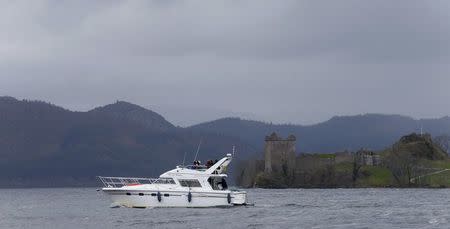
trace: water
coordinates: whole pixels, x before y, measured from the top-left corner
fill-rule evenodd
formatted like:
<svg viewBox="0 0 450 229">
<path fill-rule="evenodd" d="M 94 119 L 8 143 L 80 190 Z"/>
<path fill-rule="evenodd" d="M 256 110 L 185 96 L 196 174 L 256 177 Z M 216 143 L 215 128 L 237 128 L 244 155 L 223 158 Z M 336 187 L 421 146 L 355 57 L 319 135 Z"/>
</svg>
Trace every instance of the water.
<svg viewBox="0 0 450 229">
<path fill-rule="evenodd" d="M 450 214 L 449 203 L 450 189 L 313 189 L 263 190 L 258 189 L 248 190 L 250 201 L 256 205 L 247 207 L 195 209 L 145 209 L 109 208 L 110 202 L 108 197 L 100 192 L 96 192 L 94 188 L 62 188 L 58 189 L 0 189 L 0 228 L 61 228 L 65 229 L 78 228 L 233 228 L 450 228 Z"/>
</svg>

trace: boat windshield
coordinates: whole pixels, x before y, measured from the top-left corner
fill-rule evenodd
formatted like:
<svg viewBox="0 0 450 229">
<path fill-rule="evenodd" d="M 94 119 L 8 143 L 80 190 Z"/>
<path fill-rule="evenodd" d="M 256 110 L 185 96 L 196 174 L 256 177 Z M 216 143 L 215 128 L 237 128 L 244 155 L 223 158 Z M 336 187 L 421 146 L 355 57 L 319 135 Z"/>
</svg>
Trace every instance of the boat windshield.
<svg viewBox="0 0 450 229">
<path fill-rule="evenodd" d="M 214 190 L 227 190 L 228 188 L 227 182 L 226 182 L 225 178 L 221 177 L 210 177 L 208 180 L 209 183 L 213 189 Z"/>
<path fill-rule="evenodd" d="M 203 165 L 188 165 L 190 166 L 186 166 L 186 168 L 195 170 L 206 171 L 207 169 L 207 167 Z"/>
</svg>

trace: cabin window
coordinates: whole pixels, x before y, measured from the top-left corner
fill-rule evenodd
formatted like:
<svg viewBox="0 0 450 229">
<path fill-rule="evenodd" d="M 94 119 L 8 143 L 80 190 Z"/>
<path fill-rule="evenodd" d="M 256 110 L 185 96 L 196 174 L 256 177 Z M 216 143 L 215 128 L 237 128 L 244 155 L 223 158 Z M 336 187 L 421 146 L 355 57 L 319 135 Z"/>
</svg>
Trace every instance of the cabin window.
<svg viewBox="0 0 450 229">
<path fill-rule="evenodd" d="M 181 185 L 181 186 L 186 187 L 202 187 L 199 181 L 195 179 L 180 179 L 179 181 Z"/>
<path fill-rule="evenodd" d="M 155 184 L 175 184 L 175 181 L 171 178 L 160 178 L 153 183 Z"/>
<path fill-rule="evenodd" d="M 169 194 L 165 193 L 167 194 L 164 194 L 164 197 L 169 197 Z"/>
</svg>

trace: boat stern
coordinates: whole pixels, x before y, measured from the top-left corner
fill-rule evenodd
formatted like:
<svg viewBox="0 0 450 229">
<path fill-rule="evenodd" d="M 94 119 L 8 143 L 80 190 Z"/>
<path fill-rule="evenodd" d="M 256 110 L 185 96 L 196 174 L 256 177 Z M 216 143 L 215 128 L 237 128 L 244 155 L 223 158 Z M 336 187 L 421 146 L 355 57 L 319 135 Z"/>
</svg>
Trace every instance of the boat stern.
<svg viewBox="0 0 450 229">
<path fill-rule="evenodd" d="M 246 205 L 247 203 L 247 192 L 245 191 L 232 191 L 231 194 L 232 199 L 231 203 L 234 205 Z"/>
</svg>

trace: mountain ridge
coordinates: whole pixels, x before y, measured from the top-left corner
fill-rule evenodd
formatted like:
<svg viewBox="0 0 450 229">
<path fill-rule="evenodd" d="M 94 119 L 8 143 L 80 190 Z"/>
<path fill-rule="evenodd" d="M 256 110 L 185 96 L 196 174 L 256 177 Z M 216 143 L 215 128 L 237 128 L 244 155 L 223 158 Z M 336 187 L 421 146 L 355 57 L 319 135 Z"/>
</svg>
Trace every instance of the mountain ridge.
<svg viewBox="0 0 450 229">
<path fill-rule="evenodd" d="M 214 132 L 221 134 L 232 136 L 238 136 L 252 144 L 262 146 L 263 144 L 262 139 L 267 135 L 274 131 L 286 136 L 290 134 L 296 135 L 298 140 L 297 145 L 301 152 L 335 152 L 341 150 L 356 150 L 360 148 L 370 148 L 376 150 L 380 150 L 393 142 L 401 136 L 414 132 L 420 132 L 421 128 L 425 131 L 435 135 L 450 134 L 450 118 L 447 116 L 436 119 L 415 119 L 408 116 L 401 115 L 373 114 L 361 114 L 363 115 L 345 116 L 335 116 L 328 120 L 317 124 L 308 125 L 286 124 L 274 124 L 260 121 L 246 120 L 238 118 L 224 118 L 195 125 L 188 127 L 197 131 Z"/>
<path fill-rule="evenodd" d="M 158 129 L 164 131 L 172 130 L 176 127 L 164 118 L 163 116 L 151 110 L 145 108 L 138 105 L 134 104 L 124 101 L 117 101 L 116 103 L 94 108 L 87 112 L 94 113 L 103 113 L 109 115 L 114 118 L 119 119 L 123 119 L 135 122 L 143 125 L 147 127 L 152 128 Z"/>
<path fill-rule="evenodd" d="M 422 123 L 425 131 L 431 130 L 432 134 L 450 134 L 450 118 L 415 120 L 411 118 L 395 115 L 367 115 L 335 117 L 325 122 L 313 125 L 274 124 L 237 118 L 224 118 L 188 127 L 176 127 L 158 113 L 137 105 L 122 101 L 95 108 L 87 112 L 72 111 L 44 101 L 18 100 L 12 97 L 0 97 L 0 183 L 2 187 L 33 186 L 83 186 L 96 184 L 95 175 L 124 176 L 156 176 L 180 162 L 186 152 L 194 152 L 202 138 L 201 159 L 219 158 L 236 146 L 238 158 L 243 159 L 257 155 L 261 152 L 265 136 L 275 131 L 283 136 L 296 135 L 298 152 L 316 152 L 323 153 L 358 149 L 362 147 L 377 149 L 390 145 L 397 139 L 407 133 L 416 131 Z"/>
<path fill-rule="evenodd" d="M 0 98 L 0 187 L 55 186 L 82 186 L 99 184 L 94 177 L 98 175 L 121 176 L 155 176 L 181 162 L 185 152 L 194 152 L 200 139 L 204 139 L 200 156 L 207 159 L 218 158 L 231 151 L 233 145 L 245 152 L 254 151 L 237 138 L 220 136 L 216 134 L 199 134 L 180 128 L 161 129 L 159 125 L 147 125 L 143 122 L 137 122 L 134 118 L 128 119 L 126 115 L 118 117 L 107 112 L 76 112 L 67 110 L 51 104 L 39 101 L 17 100 L 10 98 Z M 145 111 L 146 114 L 154 114 L 149 111 Z"/>
</svg>

